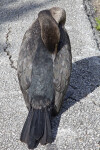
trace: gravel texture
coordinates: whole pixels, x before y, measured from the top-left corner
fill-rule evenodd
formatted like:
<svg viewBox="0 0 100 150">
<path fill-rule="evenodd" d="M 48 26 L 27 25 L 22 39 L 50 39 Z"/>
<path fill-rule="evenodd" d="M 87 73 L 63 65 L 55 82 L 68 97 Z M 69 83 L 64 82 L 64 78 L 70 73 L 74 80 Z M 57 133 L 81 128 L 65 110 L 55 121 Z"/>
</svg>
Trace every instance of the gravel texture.
<svg viewBox="0 0 100 150">
<path fill-rule="evenodd" d="M 38 1 L 40 0 L 1 0 L 0 3 L 0 67 L 0 125 L 0 150 L 28 150 L 26 145 L 20 142 L 19 138 L 21 130 L 27 115 L 27 110 L 20 90 L 16 73 L 16 65 L 19 51 L 22 39 L 25 32 L 36 18 L 38 13 L 40 10 L 50 8 L 54 6 L 63 7 L 66 11 L 67 17 L 66 24 L 66 28 L 68 32 L 71 42 L 72 49 L 73 63 L 71 79 L 69 88 L 67 94 L 68 100 L 65 100 L 58 116 L 52 119 L 54 142 L 45 146 L 39 145 L 35 150 L 100 150 L 100 52 L 98 49 L 96 41 L 94 40 L 94 36 L 90 21 L 89 21 L 84 8 L 83 0 L 44 0 Z"/>
</svg>

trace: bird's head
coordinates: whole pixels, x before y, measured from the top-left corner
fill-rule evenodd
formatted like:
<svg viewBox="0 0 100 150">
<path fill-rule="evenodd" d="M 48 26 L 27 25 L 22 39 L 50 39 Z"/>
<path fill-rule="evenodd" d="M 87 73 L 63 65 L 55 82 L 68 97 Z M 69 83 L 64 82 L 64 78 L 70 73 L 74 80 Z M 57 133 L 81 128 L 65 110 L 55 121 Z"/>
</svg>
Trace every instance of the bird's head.
<svg viewBox="0 0 100 150">
<path fill-rule="evenodd" d="M 64 9 L 58 7 L 54 7 L 50 9 L 50 12 L 53 18 L 54 18 L 58 25 L 64 26 L 66 21 L 66 13 Z"/>
<path fill-rule="evenodd" d="M 40 24 L 41 30 L 41 37 L 44 44 L 49 51 L 56 56 L 58 44 L 60 40 L 60 35 L 59 24 L 61 24 L 63 26 L 65 23 L 66 19 L 66 15 L 65 11 L 61 8 L 55 7 L 51 8 L 50 10 L 46 10 L 40 11 L 38 15 L 38 19 Z"/>
</svg>

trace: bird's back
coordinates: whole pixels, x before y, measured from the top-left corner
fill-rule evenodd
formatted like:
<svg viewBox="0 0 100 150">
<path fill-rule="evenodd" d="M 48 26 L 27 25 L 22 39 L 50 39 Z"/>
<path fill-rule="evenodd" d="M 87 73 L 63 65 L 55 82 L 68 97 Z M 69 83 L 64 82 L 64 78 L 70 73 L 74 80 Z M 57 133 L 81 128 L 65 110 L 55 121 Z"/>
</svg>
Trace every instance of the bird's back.
<svg viewBox="0 0 100 150">
<path fill-rule="evenodd" d="M 53 100 L 54 94 L 53 77 L 53 63 L 52 61 L 50 52 L 48 52 L 48 50 L 44 47 L 43 43 L 39 41 L 39 46 L 37 48 L 34 59 L 32 63 L 32 74 L 31 78 L 32 78 L 30 86 L 28 90 L 28 92 L 30 96 L 32 102 L 35 106 L 35 102 L 37 98 L 35 98 L 40 96 L 51 101 Z"/>
</svg>

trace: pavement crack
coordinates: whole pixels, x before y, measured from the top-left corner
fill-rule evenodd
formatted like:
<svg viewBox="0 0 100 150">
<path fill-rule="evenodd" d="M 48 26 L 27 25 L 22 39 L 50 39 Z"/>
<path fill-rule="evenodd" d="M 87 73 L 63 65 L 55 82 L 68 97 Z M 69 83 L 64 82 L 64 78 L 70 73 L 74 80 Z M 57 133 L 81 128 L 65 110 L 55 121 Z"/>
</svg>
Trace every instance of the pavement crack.
<svg viewBox="0 0 100 150">
<path fill-rule="evenodd" d="M 12 59 L 12 55 L 11 55 L 9 50 L 7 49 L 10 47 L 9 36 L 11 32 L 11 28 L 12 27 L 8 28 L 8 31 L 6 35 L 6 48 L 5 46 L 4 51 L 7 55 L 9 59 L 11 68 L 15 69 L 16 71 L 17 69 L 14 65 L 14 60 Z"/>
</svg>

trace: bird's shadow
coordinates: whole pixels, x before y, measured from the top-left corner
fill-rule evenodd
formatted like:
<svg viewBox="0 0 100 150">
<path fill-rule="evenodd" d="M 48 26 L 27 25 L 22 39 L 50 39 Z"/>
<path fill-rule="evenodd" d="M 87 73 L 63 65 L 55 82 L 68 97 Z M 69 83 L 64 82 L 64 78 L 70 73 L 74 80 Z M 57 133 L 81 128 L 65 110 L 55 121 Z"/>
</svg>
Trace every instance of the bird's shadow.
<svg viewBox="0 0 100 150">
<path fill-rule="evenodd" d="M 52 128 L 53 136 L 54 140 L 55 140 L 57 133 L 60 120 L 62 113 L 64 113 L 66 111 L 77 102 L 81 100 L 82 98 L 86 97 L 89 93 L 93 92 L 96 88 L 100 86 L 100 57 L 98 56 L 93 56 L 95 57 L 86 58 L 78 61 L 74 63 L 73 63 L 72 67 L 72 71 L 70 83 L 66 96 L 70 99 L 66 100 L 66 97 L 61 108 L 60 112 L 56 117 L 52 118 Z M 48 148 L 49 150 L 49 147 Z"/>
</svg>

